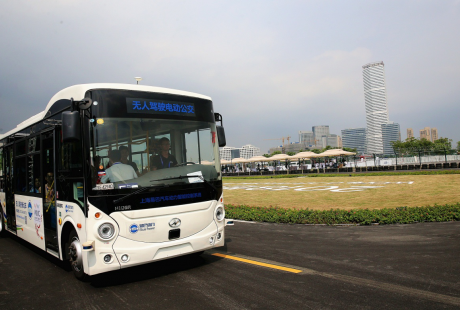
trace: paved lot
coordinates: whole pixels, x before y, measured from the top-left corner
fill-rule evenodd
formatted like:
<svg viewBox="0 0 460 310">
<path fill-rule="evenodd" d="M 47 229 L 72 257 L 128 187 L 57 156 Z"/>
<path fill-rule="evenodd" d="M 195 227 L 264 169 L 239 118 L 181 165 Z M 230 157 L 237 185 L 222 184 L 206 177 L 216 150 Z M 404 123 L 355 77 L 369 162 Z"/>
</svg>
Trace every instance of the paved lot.
<svg viewBox="0 0 460 310">
<path fill-rule="evenodd" d="M 89 282 L 80 282 L 57 260 L 15 238 L 0 238 L 0 309 L 137 309 L 141 308 L 188 309 L 310 309 L 389 309 L 458 309 L 460 305 L 460 222 L 360 227 L 340 227 L 238 223 L 228 228 L 226 237 L 227 245 L 216 253 L 208 252 L 197 258 L 185 257 L 132 268 L 93 277 Z M 278 269 L 287 267 L 288 271 Z"/>
</svg>

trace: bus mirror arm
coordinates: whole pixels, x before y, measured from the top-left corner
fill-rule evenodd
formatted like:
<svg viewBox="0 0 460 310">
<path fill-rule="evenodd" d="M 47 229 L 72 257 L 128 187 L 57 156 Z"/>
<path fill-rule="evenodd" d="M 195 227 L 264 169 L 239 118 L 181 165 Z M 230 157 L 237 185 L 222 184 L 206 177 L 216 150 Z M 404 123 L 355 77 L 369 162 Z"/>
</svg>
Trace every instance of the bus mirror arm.
<svg viewBox="0 0 460 310">
<path fill-rule="evenodd" d="M 218 122 L 220 122 L 220 126 L 224 126 L 223 125 L 222 115 L 219 113 L 214 113 L 215 120 L 216 124 Z"/>
<path fill-rule="evenodd" d="M 72 98 L 70 99 L 71 103 L 71 107 L 73 112 L 76 109 L 82 110 L 86 110 L 90 108 L 91 107 L 93 103 L 92 99 L 88 98 L 85 98 L 79 101 L 77 101 Z"/>
</svg>

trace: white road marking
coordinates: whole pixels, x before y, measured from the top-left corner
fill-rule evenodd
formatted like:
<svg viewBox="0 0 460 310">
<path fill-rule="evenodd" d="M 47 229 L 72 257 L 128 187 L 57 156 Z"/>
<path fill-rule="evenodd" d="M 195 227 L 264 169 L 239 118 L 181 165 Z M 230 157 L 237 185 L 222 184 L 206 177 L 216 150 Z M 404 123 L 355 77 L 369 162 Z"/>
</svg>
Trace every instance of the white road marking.
<svg viewBox="0 0 460 310">
<path fill-rule="evenodd" d="M 347 182 L 346 184 L 353 185 L 347 188 L 339 188 L 339 186 L 330 184 L 342 184 L 345 182 L 323 182 L 293 183 L 289 183 L 290 186 L 284 185 L 287 183 L 226 183 L 223 188 L 226 190 L 243 190 L 254 191 L 258 190 L 279 191 L 287 191 L 291 190 L 298 191 L 326 191 L 342 193 L 347 192 L 354 192 L 368 190 L 366 189 L 380 188 L 385 187 L 382 185 L 395 184 L 414 184 L 413 180 L 408 182 Z M 304 187 L 307 185 L 313 185 L 315 186 Z"/>
</svg>

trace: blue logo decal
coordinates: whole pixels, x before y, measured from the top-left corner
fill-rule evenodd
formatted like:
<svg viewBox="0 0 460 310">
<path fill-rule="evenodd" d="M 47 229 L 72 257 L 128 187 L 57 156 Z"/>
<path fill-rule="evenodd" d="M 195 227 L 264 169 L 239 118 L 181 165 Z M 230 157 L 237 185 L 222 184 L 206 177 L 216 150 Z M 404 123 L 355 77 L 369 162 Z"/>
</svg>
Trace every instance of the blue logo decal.
<svg viewBox="0 0 460 310">
<path fill-rule="evenodd" d="M 138 232 L 139 230 L 139 226 L 136 224 L 132 224 L 129 228 L 130 233 L 134 234 Z"/>
<path fill-rule="evenodd" d="M 30 201 L 29 200 L 28 207 L 28 214 L 30 219 L 32 219 L 33 212 L 32 207 L 32 205 Z"/>
</svg>

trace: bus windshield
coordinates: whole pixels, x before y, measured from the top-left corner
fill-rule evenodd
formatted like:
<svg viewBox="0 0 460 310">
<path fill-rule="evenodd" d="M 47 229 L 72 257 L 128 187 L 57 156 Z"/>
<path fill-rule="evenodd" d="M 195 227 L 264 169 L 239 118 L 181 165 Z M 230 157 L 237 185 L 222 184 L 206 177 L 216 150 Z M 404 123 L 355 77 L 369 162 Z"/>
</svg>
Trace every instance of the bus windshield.
<svg viewBox="0 0 460 310">
<path fill-rule="evenodd" d="M 177 185 L 221 180 L 218 143 L 215 123 L 195 120 L 156 119 L 148 118 L 126 118 L 107 117 L 91 120 L 91 150 L 92 188 L 96 190 L 122 190 L 162 185 L 162 184 Z"/>
</svg>

